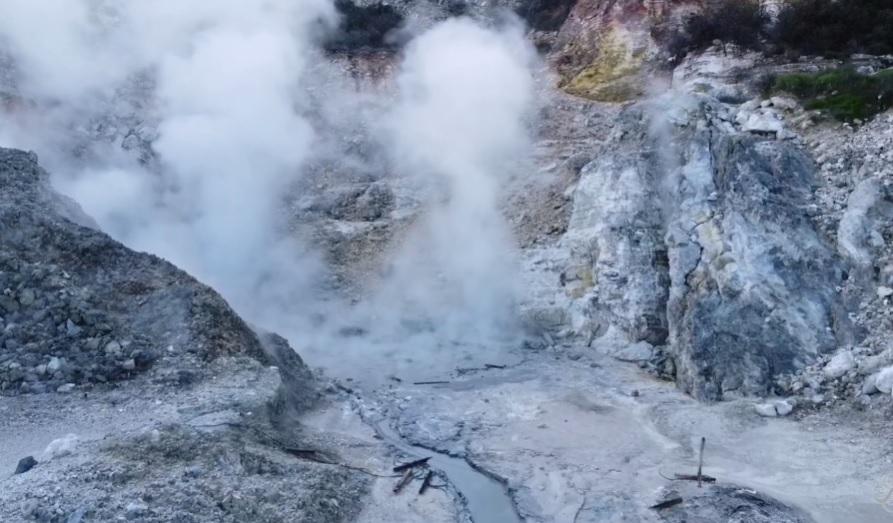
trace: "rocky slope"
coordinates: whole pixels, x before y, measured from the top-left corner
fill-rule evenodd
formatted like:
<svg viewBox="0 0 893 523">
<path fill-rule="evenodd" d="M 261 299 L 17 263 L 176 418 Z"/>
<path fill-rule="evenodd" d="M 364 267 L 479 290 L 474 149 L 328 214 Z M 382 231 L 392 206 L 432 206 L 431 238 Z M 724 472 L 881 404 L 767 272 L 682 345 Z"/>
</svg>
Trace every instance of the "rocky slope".
<svg viewBox="0 0 893 523">
<path fill-rule="evenodd" d="M 808 57 L 796 62 L 723 47 L 691 55 L 671 71 L 654 29 L 677 23 L 696 3 L 684 1 L 560 1 L 339 3 L 345 22 L 320 55 L 348 73 L 360 87 L 389 93 L 404 23 L 411 31 L 462 13 L 493 22 L 500 7 L 522 14 L 550 69 L 543 69 L 530 172 L 508 179 L 502 210 L 518 239 L 526 339 L 522 347 L 486 350 L 445 339 L 452 355 L 436 360 L 347 351 L 348 340 L 362 346 L 369 332 L 346 327 L 336 339 L 342 382 L 323 389 L 284 339 L 252 329 L 212 290 L 165 261 L 127 248 L 106 236 L 73 202 L 53 192 L 33 154 L 0 148 L 0 441 L 0 466 L 11 472 L 26 455 L 36 457 L 36 467 L 4 480 L 0 500 L 8 520 L 72 521 L 123 519 L 158 521 L 453 521 L 475 515 L 445 472 L 446 488 L 423 496 L 392 496 L 388 468 L 407 455 L 402 440 L 466 460 L 503 481 L 520 517 L 530 521 L 804 521 L 885 521 L 886 473 L 890 454 L 880 436 L 893 402 L 893 117 L 888 112 L 863 123 L 839 124 L 785 96 L 763 96 L 761 77 L 786 72 L 819 71 L 840 65 L 840 61 Z M 322 249 L 333 281 L 325 288 L 356 302 L 387 273 L 391 256 L 423 211 L 426 194 L 410 180 L 395 176 L 374 135 L 378 106 L 354 108 L 364 116 L 330 124 L 340 143 L 315 159 L 282 200 L 289 233 Z M 81 127 L 67 121 L 66 153 L 88 165 L 100 141 L 155 169 L 152 78 L 140 76 Z M 690 471 L 703 435 L 712 449 L 706 470 L 720 481 L 703 489 L 665 478 L 666 471 Z M 13 67 L 0 59 L 0 100 L 7 115 L 33 110 L 16 92 Z M 891 66 L 887 58 L 860 56 L 849 61 L 869 73 Z M 649 508 L 676 495 L 684 501 L 663 511 Z M 419 384 L 420 368 L 436 382 Z"/>
<path fill-rule="evenodd" d="M 317 385 L 306 366 L 284 340 L 273 335 L 258 335 L 241 320 L 218 294 L 165 261 L 148 254 L 133 252 L 99 231 L 74 202 L 53 192 L 35 154 L 0 148 L 0 261 L 0 285 L 3 289 L 0 354 L 2 382 L 0 437 L 4 442 L 0 457 L 3 470 L 18 473 L 4 479 L 0 503 L 5 521 L 106 521 L 120 518 L 143 521 L 241 521 L 249 518 L 270 521 L 332 521 L 355 518 L 360 511 L 359 496 L 370 488 L 367 476 L 346 468 L 308 461 L 297 451 L 309 445 L 324 450 L 310 435 L 297 436 L 291 418 L 318 399 Z"/>
<path fill-rule="evenodd" d="M 224 356 L 249 358 L 280 366 L 295 406 L 308 404 L 313 398 L 310 374 L 298 356 L 280 339 L 259 337 L 229 307 L 217 293 L 165 261 L 151 255 L 133 252 L 97 230 L 97 226 L 70 200 L 55 193 L 49 186 L 49 176 L 38 164 L 35 154 L 0 148 L 0 180 L 4 188 L 0 201 L 0 219 L 4 232 L 0 240 L 0 285 L 3 289 L 0 389 L 8 393 L 88 390 L 94 385 L 122 380 L 148 372 L 154 380 L 185 384 L 207 377 L 203 364 Z"/>
</svg>

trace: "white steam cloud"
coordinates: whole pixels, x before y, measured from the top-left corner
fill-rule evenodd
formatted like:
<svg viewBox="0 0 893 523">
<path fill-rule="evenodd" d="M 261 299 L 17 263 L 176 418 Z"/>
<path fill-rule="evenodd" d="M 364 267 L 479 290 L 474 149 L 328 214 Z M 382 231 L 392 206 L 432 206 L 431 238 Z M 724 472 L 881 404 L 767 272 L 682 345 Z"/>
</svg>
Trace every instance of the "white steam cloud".
<svg viewBox="0 0 893 523">
<path fill-rule="evenodd" d="M 258 325 L 286 330 L 300 350 L 310 339 L 319 352 L 365 351 L 377 343 L 399 343 L 397 332 L 413 321 L 430 322 L 428 346 L 444 339 L 485 339 L 506 332 L 516 292 L 511 237 L 498 208 L 501 187 L 529 146 L 526 125 L 535 96 L 531 72 L 535 54 L 519 27 L 486 28 L 465 18 L 443 22 L 415 38 L 406 49 L 396 82 L 396 97 L 354 91 L 349 80 L 328 70 L 321 77 L 343 81 L 327 106 L 312 107 L 326 96 L 308 97 L 308 90 L 326 90 L 310 70 L 325 60 L 316 43 L 321 30 L 334 24 L 334 9 L 329 0 L 220 0 L 213 2 L 173 0 L 13 0 L 0 5 L 0 50 L 12 57 L 13 69 L 0 75 L 12 79 L 21 101 L 0 112 L 0 145 L 37 150 L 61 190 L 73 196 L 111 235 L 134 248 L 161 255 L 220 290 L 236 309 Z M 345 113 L 364 105 L 371 96 L 384 112 L 377 142 L 402 175 L 415 177 L 431 194 L 421 217 L 396 251 L 389 277 L 359 306 L 322 304 L 312 291 L 325 271 L 321 260 L 287 233 L 283 211 L 290 184 L 300 178 L 319 148 L 338 139 L 320 134 L 331 128 L 343 129 L 353 116 Z M 340 325 L 360 324 L 371 334 L 364 340 L 335 340 L 306 320 L 310 310 L 341 316 Z M 154 156 L 147 160 L 127 139 L 150 143 Z M 115 124 L 135 127 L 135 136 L 116 138 Z M 75 146 L 89 136 L 87 150 Z"/>
<path fill-rule="evenodd" d="M 256 322 L 309 283 L 307 259 L 296 271 L 298 249 L 277 232 L 279 199 L 289 181 L 299 175 L 314 138 L 310 125 L 300 114 L 300 87 L 315 24 L 334 15 L 329 2 L 294 2 L 289 0 L 194 2 L 171 0 L 120 2 L 38 0 L 14 3 L 0 27 L 21 72 L 20 91 L 49 112 L 17 133 L 39 152 L 48 152 L 61 189 L 75 197 L 107 232 L 135 248 L 163 256 L 222 291 L 238 310 Z M 145 125 L 161 167 L 153 170 L 108 150 L 95 152 L 100 161 L 73 171 L 70 158 L 52 159 L 65 148 L 66 133 L 98 114 L 119 112 L 102 104 L 115 103 L 120 90 L 135 83 L 149 91 L 146 112 L 135 117 L 152 119 Z M 40 24 L 49 25 L 53 32 L 34 32 Z M 63 136 L 51 136 L 46 127 Z"/>
<path fill-rule="evenodd" d="M 482 28 L 466 19 L 447 21 L 419 37 L 409 45 L 398 79 L 401 99 L 390 120 L 396 158 L 402 168 L 434 178 L 441 192 L 436 194 L 429 211 L 396 261 L 397 291 L 412 310 L 425 310 L 418 305 L 438 303 L 430 297 L 437 296 L 443 309 L 434 308 L 425 312 L 435 315 L 451 329 L 452 338 L 484 329 L 505 329 L 516 292 L 512 240 L 498 206 L 502 187 L 530 146 L 524 120 L 533 106 L 534 87 L 530 69 L 534 55 L 518 27 L 510 27 L 498 32 Z"/>
</svg>

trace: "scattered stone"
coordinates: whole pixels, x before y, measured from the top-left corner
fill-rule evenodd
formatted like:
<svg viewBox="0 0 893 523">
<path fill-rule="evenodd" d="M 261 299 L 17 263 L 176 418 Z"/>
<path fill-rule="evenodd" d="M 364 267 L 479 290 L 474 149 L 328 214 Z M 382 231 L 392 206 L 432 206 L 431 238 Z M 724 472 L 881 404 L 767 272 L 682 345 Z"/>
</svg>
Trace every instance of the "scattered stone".
<svg viewBox="0 0 893 523">
<path fill-rule="evenodd" d="M 862 384 L 861 389 L 861 394 L 866 395 L 870 395 L 879 392 L 877 385 L 877 380 L 879 373 L 875 373 L 865 378 Z"/>
<path fill-rule="evenodd" d="M 794 405 L 790 401 L 786 400 L 782 400 L 775 403 L 775 409 L 778 415 L 783 417 L 788 415 L 794 410 Z"/>
<path fill-rule="evenodd" d="M 784 111 L 791 112 L 796 111 L 800 109 L 800 105 L 795 99 L 788 97 L 778 96 L 774 96 L 769 99 L 771 106 L 775 107 Z"/>
<path fill-rule="evenodd" d="M 19 461 L 15 470 L 14 474 L 21 474 L 27 472 L 36 466 L 38 463 L 33 456 L 27 456 Z"/>
<path fill-rule="evenodd" d="M 885 368 L 878 372 L 875 382 L 875 386 L 881 393 L 889 394 L 893 393 L 893 366 Z"/>
<path fill-rule="evenodd" d="M 45 460 L 66 456 L 72 454 L 79 441 L 78 435 L 73 434 L 67 434 L 66 436 L 54 440 L 48 444 L 43 454 Z"/>
<path fill-rule="evenodd" d="M 644 341 L 640 341 L 640 342 L 630 345 L 625 346 L 615 351 L 612 355 L 615 359 L 626 362 L 642 362 L 652 360 L 654 349 L 652 345 Z"/>
<path fill-rule="evenodd" d="M 23 306 L 27 307 L 31 305 L 35 302 L 36 298 L 34 291 L 30 289 L 24 289 L 19 295 L 19 303 Z"/>
<path fill-rule="evenodd" d="M 775 111 L 769 108 L 761 108 L 752 112 L 746 111 L 739 111 L 736 120 L 741 126 L 742 131 L 759 134 L 771 134 L 777 136 L 785 131 L 783 121 Z"/>
<path fill-rule="evenodd" d="M 788 415 L 794 410 L 794 403 L 790 400 L 773 400 L 762 403 L 755 404 L 754 407 L 755 411 L 760 415 L 766 417 L 774 417 L 779 416 L 783 417 Z"/>
<path fill-rule="evenodd" d="M 64 359 L 56 357 L 52 357 L 50 361 L 47 365 L 46 370 L 51 374 L 59 371 L 63 368 L 64 364 Z"/>
<path fill-rule="evenodd" d="M 82 506 L 75 510 L 67 519 L 64 523 L 82 523 L 89 509 L 86 506 Z"/>
<path fill-rule="evenodd" d="M 766 417 L 776 417 L 778 414 L 776 410 L 775 405 L 770 403 L 761 403 L 754 406 L 756 412 L 760 415 Z"/>
<path fill-rule="evenodd" d="M 877 290 L 877 295 L 879 299 L 884 299 L 888 297 L 893 296 L 893 288 L 885 286 L 879 286 Z"/>
<path fill-rule="evenodd" d="M 120 355 L 121 351 L 121 346 L 119 342 L 115 341 L 111 341 L 105 345 L 104 351 L 111 356 L 115 356 Z"/>
<path fill-rule="evenodd" d="M 874 373 L 879 369 L 893 362 L 893 353 L 890 351 L 885 351 L 880 354 L 865 357 L 859 361 L 857 367 L 860 374 L 865 375 Z"/>
<path fill-rule="evenodd" d="M 148 505 L 141 501 L 135 501 L 128 504 L 125 509 L 125 514 L 128 519 L 135 519 L 140 517 L 144 515 L 148 512 Z"/>
<path fill-rule="evenodd" d="M 83 329 L 77 325 L 69 318 L 66 322 L 66 331 L 69 336 L 77 336 L 81 333 Z"/>
<path fill-rule="evenodd" d="M 844 375 L 855 367 L 855 360 L 851 351 L 845 350 L 833 356 L 824 369 L 824 374 L 827 379 L 836 379 Z"/>
</svg>

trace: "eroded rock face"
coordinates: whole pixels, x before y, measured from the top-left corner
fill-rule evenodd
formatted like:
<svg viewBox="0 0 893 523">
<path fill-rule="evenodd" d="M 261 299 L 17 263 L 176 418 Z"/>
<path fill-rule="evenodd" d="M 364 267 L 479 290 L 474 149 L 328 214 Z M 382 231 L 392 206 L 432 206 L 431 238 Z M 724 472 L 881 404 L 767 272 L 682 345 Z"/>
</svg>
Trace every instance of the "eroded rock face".
<svg viewBox="0 0 893 523">
<path fill-rule="evenodd" d="M 735 134 L 710 133 L 709 127 L 696 135 L 688 156 L 698 162 L 708 156 L 711 179 L 702 178 L 708 198 L 699 212 L 686 212 L 689 202 L 683 199 L 678 218 L 671 225 L 668 241 L 672 260 L 687 261 L 673 278 L 668 313 L 679 384 L 699 398 L 719 399 L 729 392 L 766 393 L 773 376 L 803 367 L 818 355 L 833 350 L 848 331 L 845 311 L 833 288 L 843 282 L 843 263 L 820 237 L 804 209 L 814 183 L 812 162 L 801 151 L 783 142 Z M 684 173 L 695 171 L 689 162 L 683 165 L 676 194 L 697 183 Z"/>
<path fill-rule="evenodd" d="M 650 63 L 662 52 L 653 35 L 656 26 L 678 24 L 683 17 L 699 7 L 696 2 L 685 0 L 583 0 L 576 3 L 556 36 L 552 57 L 563 78 L 561 87 L 571 93 L 595 100 L 613 102 L 634 99 L 645 93 L 650 82 L 648 73 L 651 68 Z"/>
<path fill-rule="evenodd" d="M 606 332 L 611 325 L 617 326 L 629 336 L 631 341 L 647 341 L 653 344 L 665 343 L 668 333 L 665 310 L 670 282 L 667 267 L 666 250 L 663 245 L 663 220 L 659 203 L 661 197 L 657 171 L 651 167 L 648 155 L 642 154 L 643 138 L 620 131 L 615 138 L 620 146 L 584 167 L 575 193 L 574 208 L 565 240 L 579 263 L 568 272 L 566 278 L 572 297 L 588 299 L 591 335 L 597 336 Z M 621 122 L 634 127 L 641 113 L 630 112 L 622 116 Z"/>
<path fill-rule="evenodd" d="M 265 343 L 231 309 L 217 293 L 164 260 L 148 254 L 134 252 L 95 229 L 92 221 L 71 201 L 54 193 L 34 154 L 10 149 L 0 149 L 0 288 L 0 388 L 4 394 L 53 391 L 69 384 L 80 386 L 124 380 L 149 370 L 157 380 L 194 381 L 204 374 L 204 362 L 223 356 L 244 356 L 280 365 L 287 385 L 294 388 L 295 400 L 310 391 L 310 374 L 298 356 L 282 343 Z"/>
<path fill-rule="evenodd" d="M 706 99 L 685 97 L 634 106 L 623 116 L 613 139 L 617 145 L 607 157 L 598 158 L 585 168 L 575 199 L 574 215 L 566 240 L 570 244 L 577 273 L 586 275 L 578 291 L 590 311 L 590 336 L 598 336 L 610 327 L 619 328 L 632 341 L 668 342 L 679 386 L 699 398 L 714 400 L 733 394 L 764 394 L 770 390 L 774 376 L 802 368 L 846 339 L 850 332 L 844 305 L 833 289 L 844 280 L 845 264 L 818 232 L 805 210 L 815 183 L 813 165 L 808 156 L 791 142 L 740 131 L 726 107 Z"/>
</svg>

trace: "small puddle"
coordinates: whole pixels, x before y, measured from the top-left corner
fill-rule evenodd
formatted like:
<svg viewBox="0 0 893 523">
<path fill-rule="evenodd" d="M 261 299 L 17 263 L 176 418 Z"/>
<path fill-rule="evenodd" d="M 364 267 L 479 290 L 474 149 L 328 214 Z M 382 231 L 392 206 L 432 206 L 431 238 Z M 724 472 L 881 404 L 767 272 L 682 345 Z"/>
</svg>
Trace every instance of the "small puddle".
<svg viewBox="0 0 893 523">
<path fill-rule="evenodd" d="M 396 432 L 382 424 L 374 424 L 374 429 L 386 441 L 403 452 L 415 458 L 422 458 L 430 456 L 429 466 L 434 469 L 443 473 L 465 501 L 466 510 L 474 523 L 522 523 L 512 502 L 505 485 L 471 466 L 467 461 L 425 448 L 406 443 Z"/>
</svg>

